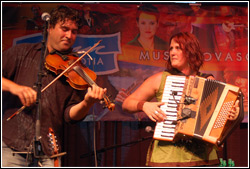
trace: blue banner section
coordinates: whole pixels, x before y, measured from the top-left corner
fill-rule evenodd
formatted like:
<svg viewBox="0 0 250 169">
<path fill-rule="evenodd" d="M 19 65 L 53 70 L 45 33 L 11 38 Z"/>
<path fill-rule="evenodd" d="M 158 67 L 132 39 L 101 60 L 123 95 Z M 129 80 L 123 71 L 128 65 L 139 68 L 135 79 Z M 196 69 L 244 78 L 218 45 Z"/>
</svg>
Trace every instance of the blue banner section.
<svg viewBox="0 0 250 169">
<path fill-rule="evenodd" d="M 43 37 L 42 38 L 42 33 L 35 33 L 37 34 L 33 34 L 29 35 L 16 38 L 13 40 L 13 46 L 17 44 L 26 43 L 37 43 L 42 41 Z"/>
<path fill-rule="evenodd" d="M 98 75 L 103 75 L 113 73 L 118 71 L 117 56 L 117 54 L 121 53 L 120 40 L 120 33 L 114 33 L 116 34 L 102 35 L 78 35 L 76 39 L 75 43 L 73 46 L 73 51 L 75 52 L 79 52 L 84 51 L 82 52 L 84 53 L 78 55 L 80 56 L 85 53 L 83 52 L 87 51 L 99 41 L 101 40 L 100 44 L 89 52 L 89 54 L 84 56 L 82 60 L 83 63 L 92 70 Z M 42 36 L 43 35 L 40 33 L 25 36 L 14 39 L 13 45 L 19 44 L 22 43 L 32 43 L 41 42 L 42 40 Z"/>
<path fill-rule="evenodd" d="M 74 45 L 74 51 L 86 51 L 91 48 L 94 44 L 101 40 L 100 44 L 91 51 L 89 53 L 93 60 L 90 58 L 86 56 L 82 59 L 83 63 L 90 68 L 95 71 L 97 75 L 103 75 L 113 73 L 118 71 L 117 56 L 117 54 L 121 53 L 120 40 L 120 33 L 114 33 L 116 34 L 102 35 L 78 35 L 78 36 Z"/>
</svg>

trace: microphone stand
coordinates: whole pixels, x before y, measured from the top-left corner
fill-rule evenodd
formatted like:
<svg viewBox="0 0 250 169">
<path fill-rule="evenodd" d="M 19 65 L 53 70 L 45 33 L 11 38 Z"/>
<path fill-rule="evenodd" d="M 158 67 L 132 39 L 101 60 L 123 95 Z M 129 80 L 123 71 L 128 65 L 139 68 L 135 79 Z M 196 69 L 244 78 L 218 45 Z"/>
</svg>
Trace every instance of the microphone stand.
<svg viewBox="0 0 250 169">
<path fill-rule="evenodd" d="M 116 148 L 128 145 L 137 143 L 141 142 L 145 140 L 152 139 L 152 136 L 147 136 L 149 137 L 144 137 L 140 139 L 133 141 L 121 144 L 118 144 L 107 147 L 97 150 L 97 153 L 107 152 L 105 151 L 112 149 L 116 149 Z M 88 153 L 80 155 L 80 158 L 83 158 L 94 155 L 94 152 L 90 152 L 92 153 Z"/>
<path fill-rule="evenodd" d="M 35 135 L 33 148 L 34 158 L 34 166 L 41 166 L 40 160 L 44 155 L 43 150 L 42 152 L 41 137 L 41 133 L 40 135 L 41 129 L 41 123 L 40 121 L 42 112 L 41 99 L 41 93 L 42 81 L 42 77 L 45 75 L 43 74 L 44 62 L 45 54 L 47 50 L 46 41 L 47 43 L 47 36 L 48 22 L 45 22 L 43 32 L 43 36 L 41 54 L 40 63 L 40 67 L 38 73 L 38 77 L 36 85 L 37 87 L 37 101 L 36 99 L 37 109 L 36 119 L 35 130 Z"/>
</svg>

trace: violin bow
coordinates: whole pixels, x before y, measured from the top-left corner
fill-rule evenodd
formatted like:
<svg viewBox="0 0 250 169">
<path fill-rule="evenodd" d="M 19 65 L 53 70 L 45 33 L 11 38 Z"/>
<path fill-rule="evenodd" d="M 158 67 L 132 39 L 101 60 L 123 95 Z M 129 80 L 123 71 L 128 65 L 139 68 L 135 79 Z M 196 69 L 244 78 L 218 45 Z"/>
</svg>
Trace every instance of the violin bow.
<svg viewBox="0 0 250 169">
<path fill-rule="evenodd" d="M 82 56 L 81 56 L 74 62 L 70 65 L 62 72 L 52 81 L 45 87 L 40 91 L 42 92 L 44 91 L 50 86 L 57 80 L 65 73 L 71 68 L 86 55 L 94 48 L 98 45 L 99 45 L 102 40 L 100 40 L 96 43 L 89 49 L 85 52 L 84 52 Z M 23 111 L 26 107 L 27 106 L 23 106 L 19 109 L 6 120 L 8 121 L 14 117 L 16 115 Z"/>
</svg>

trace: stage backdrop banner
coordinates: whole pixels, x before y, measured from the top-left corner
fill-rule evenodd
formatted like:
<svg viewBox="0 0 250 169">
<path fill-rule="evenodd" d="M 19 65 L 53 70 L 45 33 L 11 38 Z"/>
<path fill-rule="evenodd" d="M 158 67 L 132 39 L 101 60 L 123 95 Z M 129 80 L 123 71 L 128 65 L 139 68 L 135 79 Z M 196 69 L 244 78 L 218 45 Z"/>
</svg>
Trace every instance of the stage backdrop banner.
<svg viewBox="0 0 250 169">
<path fill-rule="evenodd" d="M 99 86 L 104 87 L 108 89 L 107 93 L 116 106 L 113 112 L 99 104 L 95 104 L 87 116 L 83 121 L 149 121 L 149 118 L 142 112 L 130 114 L 122 110 L 122 100 L 118 99 L 118 94 L 121 89 L 129 94 L 133 92 L 144 80 L 153 74 L 165 70 L 165 64 L 169 56 L 168 46 L 170 37 L 174 34 L 180 32 L 192 32 L 199 40 L 204 53 L 205 63 L 201 70 L 203 73 L 212 73 L 217 80 L 227 83 L 239 86 L 244 94 L 244 109 L 245 115 L 244 122 L 248 122 L 248 12 L 248 6 L 247 2 L 232 5 L 232 3 L 201 3 L 201 5 L 185 3 L 152 3 L 156 11 L 158 11 L 157 24 L 153 31 L 145 31 L 146 28 L 137 23 L 137 14 L 138 8 L 141 3 L 47 3 L 42 3 L 2 2 L 2 52 L 14 45 L 21 43 L 28 43 L 41 42 L 44 23 L 41 19 L 42 12 L 49 12 L 55 7 L 59 5 L 67 5 L 79 11 L 83 22 L 73 48 L 74 52 L 86 51 L 101 39 L 101 43 L 89 53 L 93 59 L 86 55 L 81 61 L 98 75 L 96 82 Z M 150 49 L 138 41 L 138 36 L 147 36 L 146 33 L 152 33 L 154 37 L 154 49 Z M 86 13 L 90 13 L 91 19 L 89 22 L 83 17 Z M 145 15 L 143 19 L 156 19 L 151 15 Z"/>
</svg>

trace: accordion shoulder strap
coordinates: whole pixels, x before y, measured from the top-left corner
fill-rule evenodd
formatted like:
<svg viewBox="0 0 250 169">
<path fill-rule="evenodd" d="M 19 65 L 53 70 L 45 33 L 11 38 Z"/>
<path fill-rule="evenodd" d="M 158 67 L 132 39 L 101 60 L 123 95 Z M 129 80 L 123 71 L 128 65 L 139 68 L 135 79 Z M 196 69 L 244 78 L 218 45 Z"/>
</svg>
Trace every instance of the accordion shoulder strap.
<svg viewBox="0 0 250 169">
<path fill-rule="evenodd" d="M 162 98 L 162 96 L 164 89 L 166 79 L 168 75 L 172 75 L 168 72 L 166 71 L 164 71 L 162 75 L 161 82 L 159 89 L 156 94 L 157 101 L 159 101 L 160 102 Z"/>
<path fill-rule="evenodd" d="M 206 78 L 210 76 L 213 76 L 214 78 L 213 74 L 208 73 L 210 74 L 200 72 L 199 71 L 198 76 Z"/>
</svg>

